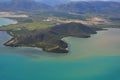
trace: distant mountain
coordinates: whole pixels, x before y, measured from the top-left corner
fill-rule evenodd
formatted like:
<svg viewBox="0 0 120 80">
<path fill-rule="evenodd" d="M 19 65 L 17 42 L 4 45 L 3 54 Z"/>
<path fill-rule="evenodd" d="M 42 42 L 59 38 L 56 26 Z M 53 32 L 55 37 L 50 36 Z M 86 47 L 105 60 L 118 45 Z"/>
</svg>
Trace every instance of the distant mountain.
<svg viewBox="0 0 120 80">
<path fill-rule="evenodd" d="M 0 0 L 0 2 L 3 2 L 10 1 L 12 0 Z"/>
<path fill-rule="evenodd" d="M 35 0 L 41 2 L 48 5 L 53 6 L 64 4 L 70 2 L 72 0 Z"/>
<path fill-rule="evenodd" d="M 33 10 L 31 11 L 36 10 L 44 10 L 52 8 L 50 6 L 43 3 L 37 2 L 33 0 L 11 0 L 13 1 L 0 2 L 0 11 L 29 11 Z"/>
<path fill-rule="evenodd" d="M 34 0 L 34 1 L 43 3 L 48 5 L 53 6 L 64 4 L 70 2 L 72 0 Z M 11 0 L 0 0 L 0 2 L 4 2 L 13 1 Z M 18 0 L 13 0 L 14 1 L 20 1 Z M 25 1 L 27 0 L 23 0 Z"/>
<path fill-rule="evenodd" d="M 10 1 L 6 0 L 4 1 L 0 1 L 0 11 L 27 11 L 42 10 L 49 10 L 53 11 L 55 10 L 65 12 L 74 13 L 78 13 L 82 14 L 89 13 L 104 14 L 113 14 L 111 15 L 115 14 L 113 15 L 118 14 L 120 14 L 120 2 L 106 1 L 81 1 L 65 0 L 41 0 L 37 1 L 33 0 L 12 0 Z"/>
<path fill-rule="evenodd" d="M 87 13 L 95 13 L 99 14 L 100 13 L 107 14 L 120 13 L 120 2 L 105 1 L 90 1 L 92 2 L 88 1 L 80 1 L 78 2 L 72 2 L 62 5 L 57 8 L 57 10 L 66 11 L 64 12 L 78 13 L 84 13 L 82 14 Z"/>
</svg>

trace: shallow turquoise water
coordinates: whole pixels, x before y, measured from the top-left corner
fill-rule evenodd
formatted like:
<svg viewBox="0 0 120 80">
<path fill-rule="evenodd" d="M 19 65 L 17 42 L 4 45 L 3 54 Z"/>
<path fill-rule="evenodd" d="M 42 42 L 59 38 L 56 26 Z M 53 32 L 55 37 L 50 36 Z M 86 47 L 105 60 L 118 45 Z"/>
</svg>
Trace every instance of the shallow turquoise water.
<svg viewBox="0 0 120 80">
<path fill-rule="evenodd" d="M 0 18 L 0 26 L 4 25 L 15 24 L 18 22 L 5 18 Z"/>
<path fill-rule="evenodd" d="M 38 49 L 28 48 L 14 48 L 6 47 L 2 45 L 6 40 L 10 39 L 10 36 L 5 32 L 0 32 L 0 80 L 120 80 L 120 35 L 120 29 L 110 29 L 107 31 L 99 31 L 98 34 L 93 35 L 91 36 L 93 37 L 84 39 L 82 38 L 76 38 L 70 37 L 62 39 L 69 43 L 70 48 L 69 46 L 70 53 L 65 55 L 60 55 L 49 53 L 44 52 Z"/>
</svg>

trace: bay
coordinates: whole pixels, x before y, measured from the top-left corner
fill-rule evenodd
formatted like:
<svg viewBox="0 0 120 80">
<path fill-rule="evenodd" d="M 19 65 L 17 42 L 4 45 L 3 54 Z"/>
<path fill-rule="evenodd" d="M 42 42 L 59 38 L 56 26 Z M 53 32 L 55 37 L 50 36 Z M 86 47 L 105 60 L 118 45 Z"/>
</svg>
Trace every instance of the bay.
<svg viewBox="0 0 120 80">
<path fill-rule="evenodd" d="M 70 52 L 69 53 L 64 55 L 49 53 L 47 53 L 41 50 L 32 48 L 20 48 L 22 47 L 17 48 L 13 48 L 4 46 L 3 43 L 10 39 L 11 37 L 6 32 L 2 31 L 0 33 L 0 80 L 120 80 L 120 62 L 119 64 L 120 58 L 120 29 L 114 28 L 110 28 L 106 31 L 98 31 L 98 33 L 91 36 L 91 38 L 79 38 L 69 37 L 62 39 L 65 41 L 69 44 L 69 48 Z M 3 24 L 1 25 L 6 25 L 4 24 Z M 1 18 L 0 21 L 1 23 Z"/>
<path fill-rule="evenodd" d="M 3 26 L 11 24 L 16 24 L 18 22 L 7 18 L 0 18 L 0 26 Z"/>
</svg>

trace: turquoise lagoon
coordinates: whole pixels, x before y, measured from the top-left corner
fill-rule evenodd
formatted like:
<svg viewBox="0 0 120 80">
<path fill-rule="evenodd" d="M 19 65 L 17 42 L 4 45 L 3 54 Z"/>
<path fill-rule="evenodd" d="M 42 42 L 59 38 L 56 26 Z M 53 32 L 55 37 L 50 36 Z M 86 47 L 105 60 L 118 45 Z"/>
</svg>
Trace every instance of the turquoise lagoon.
<svg viewBox="0 0 120 80">
<path fill-rule="evenodd" d="M 12 24 L 16 24 L 18 22 L 10 19 L 4 18 L 0 18 L 0 26 L 2 26 Z"/>
<path fill-rule="evenodd" d="M 25 48 L 21 47 L 17 48 L 6 47 L 2 45 L 5 42 L 11 38 L 6 32 L 2 31 L 0 33 L 0 80 L 120 80 L 120 29 L 111 28 L 106 31 L 99 31 L 98 34 L 95 34 L 90 37 L 92 38 L 77 38 L 69 37 L 62 39 L 65 41 L 69 44 L 69 48 L 70 52 L 67 54 L 59 54 L 47 53 L 41 50 L 42 49 L 32 48 Z M 6 23 L 8 24 L 8 20 L 0 19 L 0 22 L 4 21 L 4 24 L 2 23 L 1 25 L 6 25 Z M 11 21 L 9 24 L 12 24 Z"/>
</svg>

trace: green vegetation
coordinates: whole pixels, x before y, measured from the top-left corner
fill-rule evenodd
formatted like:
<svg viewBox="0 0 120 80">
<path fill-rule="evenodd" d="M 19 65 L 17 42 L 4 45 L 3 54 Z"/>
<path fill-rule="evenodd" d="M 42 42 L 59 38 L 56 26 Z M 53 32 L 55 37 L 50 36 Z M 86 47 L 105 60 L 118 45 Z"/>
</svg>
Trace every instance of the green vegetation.
<svg viewBox="0 0 120 80">
<path fill-rule="evenodd" d="M 10 18 L 18 21 L 18 23 L 17 24 L 13 24 L 6 26 L 1 27 L 0 30 L 20 30 L 26 28 L 24 29 L 30 30 L 43 29 L 53 26 L 54 24 L 50 22 L 46 22 L 42 21 L 38 18 Z"/>
<path fill-rule="evenodd" d="M 28 30 L 35 30 L 48 28 L 56 25 L 56 21 L 55 20 L 53 21 L 44 21 L 44 19 L 47 19 L 49 17 L 59 19 L 66 20 L 71 19 L 86 20 L 86 19 L 91 17 L 91 15 L 86 15 L 88 14 L 84 15 L 86 14 L 82 15 L 80 15 L 70 14 L 62 12 L 50 11 L 41 11 L 43 12 L 39 11 L 32 11 L 34 12 L 30 12 L 26 13 L 28 12 L 24 12 L 21 14 L 25 14 L 29 16 L 30 17 L 24 18 L 19 18 L 21 17 L 17 18 L 9 18 L 17 21 L 19 22 L 17 24 L 13 24 L 6 26 L 0 27 L 0 30 L 20 30 L 26 28 Z M 21 13 L 16 13 L 19 14 Z"/>
</svg>

